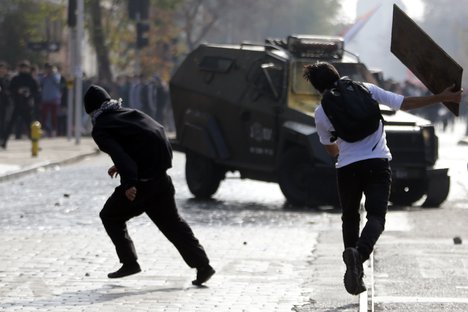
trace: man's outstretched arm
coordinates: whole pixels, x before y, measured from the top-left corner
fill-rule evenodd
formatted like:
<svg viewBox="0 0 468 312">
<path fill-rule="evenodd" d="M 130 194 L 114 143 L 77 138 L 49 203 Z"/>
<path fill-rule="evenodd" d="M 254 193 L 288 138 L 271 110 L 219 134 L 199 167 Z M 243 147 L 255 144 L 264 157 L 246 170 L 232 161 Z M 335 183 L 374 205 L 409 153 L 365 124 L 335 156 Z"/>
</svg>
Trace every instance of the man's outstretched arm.
<svg viewBox="0 0 468 312">
<path fill-rule="evenodd" d="M 433 104 L 443 102 L 447 102 L 460 103 L 463 90 L 455 91 L 451 91 L 455 85 L 452 85 L 445 89 L 445 90 L 438 94 L 426 96 L 411 96 L 405 97 L 401 105 L 401 110 L 409 110 L 424 107 Z"/>
</svg>

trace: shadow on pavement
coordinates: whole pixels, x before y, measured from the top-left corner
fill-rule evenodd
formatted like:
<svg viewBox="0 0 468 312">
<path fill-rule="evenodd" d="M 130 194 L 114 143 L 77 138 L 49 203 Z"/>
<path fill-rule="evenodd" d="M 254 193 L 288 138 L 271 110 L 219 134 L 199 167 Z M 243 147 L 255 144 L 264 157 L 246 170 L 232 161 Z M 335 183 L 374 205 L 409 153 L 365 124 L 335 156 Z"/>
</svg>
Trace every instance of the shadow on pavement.
<svg viewBox="0 0 468 312">
<path fill-rule="evenodd" d="M 247 202 L 229 201 L 225 201 L 213 198 L 207 199 L 200 199 L 193 197 L 182 202 L 182 207 L 185 209 L 189 209 L 196 208 L 194 209 L 224 210 L 233 211 L 237 210 L 242 211 L 242 210 L 255 211 L 275 211 L 279 212 L 283 211 L 288 212 L 311 213 L 311 214 L 324 212 L 333 213 L 341 213 L 340 207 L 326 206 L 313 207 L 299 206 L 293 206 L 285 201 L 282 205 L 267 205 L 257 202 Z"/>
<path fill-rule="evenodd" d="M 199 289 L 194 287 L 186 288 L 179 287 L 157 288 L 153 288 L 141 290 L 133 290 L 128 287 L 119 285 L 115 285 L 109 284 L 102 287 L 83 291 L 79 290 L 75 292 L 66 292 L 46 297 L 38 298 L 35 300 L 30 300 L 5 302 L 0 304 L 0 311 L 12 307 L 17 307 L 19 306 L 25 308 L 31 307 L 40 308 L 54 307 L 79 306 L 84 306 L 107 302 L 126 297 L 139 296 L 148 294 L 161 292 L 165 293 L 170 292 L 175 292 L 186 291 L 191 288 Z"/>
</svg>

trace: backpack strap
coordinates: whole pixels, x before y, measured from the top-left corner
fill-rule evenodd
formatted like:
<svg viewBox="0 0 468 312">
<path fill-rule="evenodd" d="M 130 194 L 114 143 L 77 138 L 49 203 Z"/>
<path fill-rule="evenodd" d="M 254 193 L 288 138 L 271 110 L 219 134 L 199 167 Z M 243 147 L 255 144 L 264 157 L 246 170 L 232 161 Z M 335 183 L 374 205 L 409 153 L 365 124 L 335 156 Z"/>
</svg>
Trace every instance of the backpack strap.
<svg viewBox="0 0 468 312">
<path fill-rule="evenodd" d="M 364 84 L 364 83 L 357 81 L 351 81 L 355 84 L 362 88 L 365 92 L 369 94 L 369 96 L 373 96 L 372 95 L 370 91 Z M 379 113 L 380 111 L 379 117 L 381 118 L 379 118 L 382 124 L 382 133 L 380 134 L 383 134 L 384 130 L 385 120 L 384 120 L 379 107 Z M 376 143 L 371 150 L 374 151 L 380 141 L 380 137 L 379 139 Z M 379 103 L 376 104 L 379 105 Z"/>
</svg>

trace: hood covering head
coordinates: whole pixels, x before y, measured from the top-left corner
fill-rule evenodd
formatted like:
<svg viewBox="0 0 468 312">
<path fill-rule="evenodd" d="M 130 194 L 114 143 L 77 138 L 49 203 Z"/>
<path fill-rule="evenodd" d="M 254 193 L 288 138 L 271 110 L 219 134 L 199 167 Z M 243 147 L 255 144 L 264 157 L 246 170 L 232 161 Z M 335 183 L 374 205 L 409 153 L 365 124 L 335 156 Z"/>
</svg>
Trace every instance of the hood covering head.
<svg viewBox="0 0 468 312">
<path fill-rule="evenodd" d="M 86 113 L 89 114 L 101 107 L 103 103 L 111 100 L 111 98 L 108 92 L 103 88 L 97 85 L 91 85 L 86 92 L 84 96 L 84 104 Z"/>
</svg>

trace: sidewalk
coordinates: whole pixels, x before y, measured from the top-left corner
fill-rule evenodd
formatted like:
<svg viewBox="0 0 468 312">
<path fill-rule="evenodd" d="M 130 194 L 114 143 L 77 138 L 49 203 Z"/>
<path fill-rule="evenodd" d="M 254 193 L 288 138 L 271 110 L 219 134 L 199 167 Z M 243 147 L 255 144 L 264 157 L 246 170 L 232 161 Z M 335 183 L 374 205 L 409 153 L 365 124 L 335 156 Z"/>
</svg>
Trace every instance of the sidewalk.
<svg viewBox="0 0 468 312">
<path fill-rule="evenodd" d="M 0 149 L 0 182 L 26 174 L 40 169 L 78 161 L 86 157 L 100 153 L 91 137 L 82 137 L 79 144 L 75 144 L 75 139 L 69 140 L 67 138 L 59 137 L 57 138 L 42 138 L 39 143 L 40 150 L 38 156 L 33 157 L 31 151 L 31 141 L 26 139 L 16 140 L 10 140 L 6 150 Z"/>
</svg>

